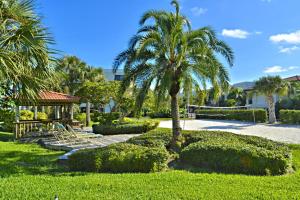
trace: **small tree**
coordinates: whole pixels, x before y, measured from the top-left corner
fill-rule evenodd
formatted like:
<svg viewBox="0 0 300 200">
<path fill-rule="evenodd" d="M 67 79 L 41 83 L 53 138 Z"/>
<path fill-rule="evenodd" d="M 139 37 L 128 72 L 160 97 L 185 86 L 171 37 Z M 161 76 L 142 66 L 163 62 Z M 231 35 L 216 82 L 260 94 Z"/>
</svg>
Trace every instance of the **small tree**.
<svg viewBox="0 0 300 200">
<path fill-rule="evenodd" d="M 276 122 L 275 105 L 274 94 L 281 95 L 286 95 L 288 92 L 289 86 L 288 82 L 285 81 L 280 78 L 280 76 L 266 76 L 268 77 L 263 77 L 258 80 L 255 82 L 254 91 L 258 93 L 262 94 L 266 96 L 266 101 L 268 105 L 269 117 L 269 123 L 274 123 Z"/>
</svg>

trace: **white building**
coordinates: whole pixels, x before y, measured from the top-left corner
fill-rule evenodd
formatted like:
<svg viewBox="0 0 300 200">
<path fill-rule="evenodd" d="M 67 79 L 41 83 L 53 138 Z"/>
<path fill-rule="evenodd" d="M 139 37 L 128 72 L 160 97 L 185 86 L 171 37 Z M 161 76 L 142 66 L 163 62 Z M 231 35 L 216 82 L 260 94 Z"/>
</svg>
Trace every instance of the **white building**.
<svg viewBox="0 0 300 200">
<path fill-rule="evenodd" d="M 247 95 L 246 104 L 246 106 L 249 106 L 253 108 L 268 108 L 268 103 L 267 105 L 266 97 L 263 95 L 255 93 L 254 93 L 250 96 L 251 95 Z M 233 87 L 235 87 L 242 88 L 245 92 L 249 93 L 252 91 L 255 84 L 255 82 L 241 82 L 233 85 Z M 290 77 L 284 79 L 284 80 L 289 81 L 300 81 L 300 76 L 296 76 L 298 75 Z M 279 101 L 281 97 L 276 94 L 272 95 L 274 96 L 275 103 Z"/>
<path fill-rule="evenodd" d="M 112 69 L 103 69 L 103 73 L 106 80 L 111 81 L 122 81 L 124 77 L 124 70 L 122 69 L 118 69 L 115 74 Z M 111 100 L 109 104 L 105 105 L 101 110 L 102 111 L 106 113 L 107 113 L 111 112 L 111 108 L 113 108 L 115 104 L 113 100 Z M 85 103 L 81 103 L 80 106 L 81 112 L 85 112 L 86 105 Z M 91 108 L 93 108 L 93 105 L 91 105 Z"/>
</svg>

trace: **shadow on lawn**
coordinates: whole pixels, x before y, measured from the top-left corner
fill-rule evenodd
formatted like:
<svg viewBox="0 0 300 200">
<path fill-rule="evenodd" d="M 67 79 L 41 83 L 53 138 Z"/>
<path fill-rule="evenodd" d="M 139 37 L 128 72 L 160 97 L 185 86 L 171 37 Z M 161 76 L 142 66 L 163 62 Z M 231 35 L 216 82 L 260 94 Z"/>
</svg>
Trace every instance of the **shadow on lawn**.
<svg viewBox="0 0 300 200">
<path fill-rule="evenodd" d="M 8 152 L 0 152 L 0 177 L 6 177 L 16 175 L 24 174 L 28 175 L 47 174 L 53 174 L 63 172 L 66 170 L 56 162 L 57 158 L 61 154 L 60 152 L 54 153 L 50 155 L 41 154 L 40 152 L 33 152 L 13 151 Z"/>
</svg>

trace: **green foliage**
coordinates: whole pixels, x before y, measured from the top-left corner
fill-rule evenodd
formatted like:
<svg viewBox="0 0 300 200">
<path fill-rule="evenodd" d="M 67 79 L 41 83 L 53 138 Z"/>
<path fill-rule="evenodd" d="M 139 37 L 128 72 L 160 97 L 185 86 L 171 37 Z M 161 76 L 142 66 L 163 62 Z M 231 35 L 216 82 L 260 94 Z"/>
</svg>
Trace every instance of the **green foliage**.
<svg viewBox="0 0 300 200">
<path fill-rule="evenodd" d="M 142 199 L 202 199 L 224 200 L 239 199 L 243 200 L 256 199 L 276 199 L 287 200 L 294 199 L 298 196 L 300 189 L 299 181 L 300 177 L 300 171 L 284 176 L 256 176 L 234 175 L 218 173 L 192 173 L 181 170 L 170 170 L 160 173 L 126 173 L 122 174 L 102 173 L 65 173 L 65 167 L 60 167 L 57 163 L 57 157 L 64 152 L 46 150 L 39 146 L 31 144 L 25 144 L 10 142 L 0 142 L 0 183 L 1 187 L 0 194 L 0 198 L 21 200 L 26 199 L 53 199 L 56 193 L 60 199 L 107 199 L 108 196 L 112 199 L 116 200 L 121 199 L 131 199 L 135 198 Z M 293 162 L 296 169 L 300 169 L 300 150 L 299 145 L 293 145 Z M 171 134 L 170 128 L 168 133 Z"/>
<path fill-rule="evenodd" d="M 266 111 L 262 109 L 248 110 L 215 110 L 217 109 L 211 110 L 202 110 L 202 109 L 196 111 L 196 118 L 199 119 L 216 119 L 229 120 L 233 120 L 248 121 L 252 122 L 254 121 L 254 117 L 255 115 L 255 122 L 266 122 L 267 118 L 267 113 Z M 253 115 L 254 112 L 254 116 Z"/>
<path fill-rule="evenodd" d="M 294 96 L 286 98 L 281 99 L 279 102 L 278 109 L 282 109 L 295 110 L 300 110 L 300 95 L 296 96 Z"/>
<path fill-rule="evenodd" d="M 74 171 L 82 171 L 105 172 L 112 172 L 116 173 L 125 172 L 154 172 L 161 171 L 167 167 L 167 162 L 169 155 L 167 151 L 163 148 L 152 148 L 144 147 L 136 145 L 123 143 L 124 144 L 116 144 L 108 146 L 103 148 L 86 150 L 82 150 L 70 156 L 68 163 L 69 168 Z"/>
<path fill-rule="evenodd" d="M 139 136 L 135 137 L 132 138 L 127 141 L 129 143 L 150 147 L 168 147 L 172 137 L 172 133 L 171 133 L 170 129 L 164 129 L 160 128 L 148 132 Z"/>
<path fill-rule="evenodd" d="M 115 120 L 118 120 L 120 118 L 121 114 L 120 112 L 116 112 L 106 113 L 95 111 L 92 117 L 92 121 L 97 122 L 99 122 L 100 125 L 109 125 L 113 124 L 114 119 Z"/>
<path fill-rule="evenodd" d="M 14 127 L 13 123 L 15 120 L 15 113 L 12 111 L 8 110 L 4 110 L 0 109 L 0 122 L 3 122 L 3 124 L 0 124 L 1 130 L 6 131 L 12 131 Z"/>
<path fill-rule="evenodd" d="M 151 118 L 170 118 L 171 116 L 171 109 L 169 108 L 162 108 L 158 110 L 153 112 L 150 112 L 149 115 Z"/>
<path fill-rule="evenodd" d="M 107 135 L 124 134 L 138 134 L 145 133 L 156 128 L 157 127 L 159 123 L 158 121 L 150 120 L 145 120 L 143 121 L 135 121 L 128 123 L 119 123 L 113 124 L 93 125 L 93 132 L 97 134 Z"/>
<path fill-rule="evenodd" d="M 225 100 L 225 103 L 227 107 L 232 107 L 236 105 L 236 100 L 234 99 L 229 99 Z"/>
<path fill-rule="evenodd" d="M 21 110 L 20 113 L 20 120 L 33 120 L 34 116 L 34 113 L 32 111 L 28 110 Z"/>
<path fill-rule="evenodd" d="M 300 110 L 280 110 L 280 114 L 279 112 L 280 117 L 280 121 L 285 124 L 300 124 Z"/>
<path fill-rule="evenodd" d="M 184 148 L 180 154 L 180 158 L 183 163 L 192 165 L 193 166 L 207 168 L 220 171 L 251 174 L 270 175 L 284 174 L 291 169 L 291 156 L 289 148 L 286 145 L 258 137 L 248 136 L 239 136 L 234 134 L 222 132 L 195 132 L 194 135 L 189 133 L 186 144 L 191 143 Z"/>
<path fill-rule="evenodd" d="M 38 112 L 37 115 L 37 119 L 40 120 L 47 120 L 48 118 L 47 114 L 43 112 Z"/>
<path fill-rule="evenodd" d="M 86 122 L 86 113 L 78 113 L 76 114 L 75 114 L 74 118 L 83 124 L 87 123 Z"/>
</svg>

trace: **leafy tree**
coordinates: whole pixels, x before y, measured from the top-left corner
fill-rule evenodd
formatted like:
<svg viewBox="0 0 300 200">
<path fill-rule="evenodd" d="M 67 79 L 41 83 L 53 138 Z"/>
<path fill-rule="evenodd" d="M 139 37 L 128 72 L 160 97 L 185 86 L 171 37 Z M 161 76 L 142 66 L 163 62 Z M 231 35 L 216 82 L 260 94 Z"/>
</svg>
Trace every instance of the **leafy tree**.
<svg viewBox="0 0 300 200">
<path fill-rule="evenodd" d="M 242 88 L 238 88 L 232 87 L 232 89 L 231 87 L 227 96 L 227 99 L 231 99 L 235 100 L 236 103 L 241 106 L 241 105 L 245 105 L 246 101 L 246 95 Z"/>
<path fill-rule="evenodd" d="M 173 133 L 173 138 L 170 146 L 176 151 L 178 145 L 180 145 L 181 131 L 179 119 L 178 92 L 183 88 L 183 84 L 186 79 L 193 80 L 194 84 L 203 85 L 208 81 L 218 90 L 229 87 L 229 78 L 227 70 L 218 59 L 217 55 L 223 55 L 231 66 L 233 63 L 233 53 L 229 46 L 217 38 L 215 33 L 212 29 L 208 27 L 192 30 L 189 20 L 181 14 L 178 2 L 174 0 L 170 3 L 175 7 L 176 12 L 150 10 L 143 15 L 140 21 L 140 28 L 130 41 L 128 49 L 120 53 L 116 58 L 113 66 L 116 71 L 120 66 L 124 66 L 125 73 L 125 77 L 122 83 L 122 90 L 125 91 L 133 82 L 138 89 L 137 91 L 135 109 L 137 110 L 141 108 L 149 89 L 153 85 L 159 96 L 169 95 L 171 99 L 171 106 Z"/>
<path fill-rule="evenodd" d="M 51 56 L 56 52 L 49 47 L 50 44 L 53 44 L 53 40 L 48 32 L 47 28 L 43 26 L 40 16 L 35 13 L 34 5 L 32 0 L 0 0 L 0 81 L 8 85 L 12 86 L 14 95 L 16 93 L 24 100 L 31 100 L 35 99 L 39 91 L 46 89 L 47 85 L 46 79 L 52 76 L 52 61 L 55 59 Z"/>
<path fill-rule="evenodd" d="M 265 95 L 268 106 L 269 116 L 269 123 L 274 123 L 276 122 L 275 105 L 274 94 L 281 95 L 286 95 L 288 92 L 289 87 L 289 83 L 281 79 L 280 76 L 267 76 L 261 78 L 255 82 L 254 91 L 261 94 Z"/>
</svg>

